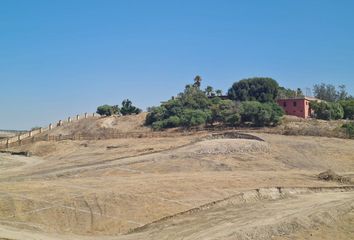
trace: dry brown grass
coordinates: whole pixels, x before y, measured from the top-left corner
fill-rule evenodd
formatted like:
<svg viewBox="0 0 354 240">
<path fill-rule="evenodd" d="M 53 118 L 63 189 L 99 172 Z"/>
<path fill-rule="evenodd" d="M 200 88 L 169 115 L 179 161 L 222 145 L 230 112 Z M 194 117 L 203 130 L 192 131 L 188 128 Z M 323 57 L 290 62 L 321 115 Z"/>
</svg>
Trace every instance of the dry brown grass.
<svg viewBox="0 0 354 240">
<path fill-rule="evenodd" d="M 281 186 L 287 187 L 336 186 L 341 184 L 335 181 L 320 181 L 314 176 L 327 169 L 332 169 L 342 176 L 352 176 L 354 167 L 353 140 L 328 138 L 324 137 L 288 136 L 260 133 L 256 134 L 261 140 L 218 138 L 206 137 L 209 133 L 201 132 L 195 135 L 157 138 L 139 138 L 81 141 L 38 142 L 34 144 L 15 148 L 16 151 L 31 151 L 35 156 L 28 157 L 0 155 L 0 236 L 17 236 L 17 239 L 55 239 L 110 239 L 125 238 L 121 234 L 143 225 L 168 216 L 189 210 L 214 201 L 218 201 L 251 189 Z M 226 204 L 222 209 L 216 209 L 173 223 L 179 230 L 176 234 L 185 231 L 177 224 L 194 220 L 193 229 L 201 232 L 206 231 L 211 240 L 216 232 L 206 230 L 211 229 L 209 221 L 214 216 L 227 217 L 229 222 L 222 222 L 220 228 L 237 229 L 242 219 L 247 216 L 247 211 L 252 212 L 254 220 L 262 214 L 264 221 L 276 222 L 285 219 L 287 215 L 278 215 L 279 218 L 267 218 L 267 211 L 262 212 L 262 202 L 243 210 Z M 308 212 L 306 208 L 313 209 L 325 195 L 315 196 L 294 200 L 299 208 L 298 217 L 304 217 Z M 327 209 L 316 209 L 323 212 L 336 207 L 330 199 L 340 205 L 348 202 L 348 195 L 344 194 L 340 196 L 332 195 L 322 203 Z M 271 213 L 275 207 L 280 213 L 292 212 L 295 208 L 290 207 L 293 202 L 290 198 L 288 202 L 265 203 Z M 149 239 L 148 235 L 131 235 L 130 239 Z M 114 127 L 113 122 L 107 123 L 107 118 L 98 120 L 100 124 L 104 121 L 105 126 Z M 178 235 L 170 232 L 169 239 L 178 239 Z M 85 130 L 89 126 L 97 126 L 93 121 L 79 131 Z M 216 220 L 212 225 L 218 227 Z M 315 217 L 317 211 L 312 211 Z"/>
<path fill-rule="evenodd" d="M 349 138 L 345 132 L 342 128 L 342 125 L 347 121 L 343 120 L 335 120 L 329 121 L 314 119 L 305 119 L 292 116 L 284 116 L 282 124 L 276 127 L 272 128 L 264 128 L 257 131 L 278 134 L 286 135 L 303 136 L 331 137 L 344 138 Z"/>
<path fill-rule="evenodd" d="M 341 183 L 345 183 L 346 184 L 351 183 L 351 179 L 348 177 L 341 176 L 334 172 L 334 171 L 330 169 L 324 172 L 321 172 L 318 176 L 318 177 L 320 180 L 329 181 L 336 181 Z"/>
</svg>

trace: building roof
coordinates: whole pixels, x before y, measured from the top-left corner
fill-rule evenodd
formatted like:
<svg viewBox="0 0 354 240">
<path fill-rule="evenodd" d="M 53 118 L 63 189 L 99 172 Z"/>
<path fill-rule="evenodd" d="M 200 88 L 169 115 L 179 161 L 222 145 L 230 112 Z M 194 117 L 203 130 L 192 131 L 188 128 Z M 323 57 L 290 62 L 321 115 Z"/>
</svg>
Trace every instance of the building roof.
<svg viewBox="0 0 354 240">
<path fill-rule="evenodd" d="M 276 100 L 303 100 L 313 101 L 317 101 L 321 100 L 314 97 L 293 97 L 289 98 L 281 98 Z"/>
</svg>

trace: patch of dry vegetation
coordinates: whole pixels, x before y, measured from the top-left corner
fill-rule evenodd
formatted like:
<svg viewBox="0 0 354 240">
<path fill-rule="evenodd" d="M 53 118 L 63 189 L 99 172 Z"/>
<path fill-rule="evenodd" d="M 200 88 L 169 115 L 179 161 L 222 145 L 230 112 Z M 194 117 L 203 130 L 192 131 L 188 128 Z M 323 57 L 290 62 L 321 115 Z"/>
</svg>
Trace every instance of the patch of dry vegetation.
<svg viewBox="0 0 354 240">
<path fill-rule="evenodd" d="M 283 119 L 282 124 L 276 127 L 272 128 L 263 128 L 256 131 L 263 132 L 277 134 L 299 136 L 313 136 L 326 137 L 349 138 L 345 131 L 342 127 L 346 120 L 330 120 L 330 121 L 315 119 L 306 119 L 300 118 L 293 116 L 284 116 Z"/>
<path fill-rule="evenodd" d="M 348 177 L 346 177 L 339 175 L 332 170 L 330 169 L 326 171 L 321 173 L 318 175 L 318 179 L 326 181 L 336 181 L 342 183 L 351 183 L 351 179 Z"/>
</svg>

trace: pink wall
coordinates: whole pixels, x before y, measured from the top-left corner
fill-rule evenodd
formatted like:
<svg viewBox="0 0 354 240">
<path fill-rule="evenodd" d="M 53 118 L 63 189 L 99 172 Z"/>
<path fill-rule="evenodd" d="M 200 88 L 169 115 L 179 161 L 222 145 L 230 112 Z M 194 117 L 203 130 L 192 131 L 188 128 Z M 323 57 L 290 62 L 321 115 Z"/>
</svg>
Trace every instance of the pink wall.
<svg viewBox="0 0 354 240">
<path fill-rule="evenodd" d="M 277 100 L 278 105 L 281 106 L 286 114 L 287 115 L 291 115 L 303 118 L 307 118 L 311 116 L 311 112 L 309 104 L 310 104 L 310 100 L 303 98 L 301 99 L 281 99 Z"/>
</svg>

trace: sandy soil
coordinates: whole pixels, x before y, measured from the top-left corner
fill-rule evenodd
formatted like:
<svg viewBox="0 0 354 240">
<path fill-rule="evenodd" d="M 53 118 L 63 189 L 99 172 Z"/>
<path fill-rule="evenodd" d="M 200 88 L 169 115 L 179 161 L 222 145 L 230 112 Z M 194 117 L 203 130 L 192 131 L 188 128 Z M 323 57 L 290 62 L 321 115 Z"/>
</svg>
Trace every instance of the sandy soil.
<svg viewBox="0 0 354 240">
<path fill-rule="evenodd" d="M 279 237 L 273 238 L 276 240 L 334 240 L 332 239 L 341 240 L 352 240 L 354 235 L 354 212 L 353 210 L 341 217 L 339 217 L 337 221 L 331 224 L 323 224 L 314 228 L 299 231 L 295 233 L 288 236 Z"/>
<path fill-rule="evenodd" d="M 87 135 L 94 135 L 99 136 L 105 130 L 110 129 L 121 133 L 138 132 L 142 133 L 145 132 L 149 132 L 152 130 L 149 128 L 144 126 L 144 121 L 146 117 L 147 113 L 145 112 L 137 115 L 119 116 L 114 116 L 99 118 L 93 118 L 83 119 L 78 122 L 66 123 L 62 126 L 54 129 L 50 131 L 50 135 L 54 136 L 63 135 L 67 135 L 83 133 Z"/>
<path fill-rule="evenodd" d="M 237 203 L 228 202 L 224 206 L 217 205 L 188 215 L 184 215 L 164 221 L 158 221 L 165 217 L 181 213 L 217 201 L 223 201 L 243 192 L 261 188 L 288 187 L 325 187 L 341 185 L 335 182 L 325 182 L 317 180 L 316 175 L 320 172 L 330 168 L 345 176 L 354 177 L 354 141 L 340 139 L 256 134 L 265 141 L 238 139 L 203 139 L 204 135 L 173 138 L 125 139 L 90 141 L 65 141 L 53 143 L 40 142 L 14 150 L 29 150 L 34 153 L 34 157 L 0 156 L 0 165 L 2 172 L 0 179 L 0 237 L 11 239 L 165 239 L 233 239 L 232 236 L 249 239 L 266 239 L 284 234 L 291 239 L 306 239 L 306 231 L 328 231 L 326 217 L 333 223 L 342 221 L 347 222 L 345 214 L 353 209 L 353 191 L 338 192 L 332 191 L 301 193 L 275 199 L 260 199 L 256 201 L 243 203 L 242 207 Z M 155 221 L 159 222 L 139 231 L 133 230 Z M 258 235 L 250 236 L 255 228 Z M 352 234 L 344 229 L 345 234 Z"/>
</svg>

